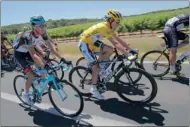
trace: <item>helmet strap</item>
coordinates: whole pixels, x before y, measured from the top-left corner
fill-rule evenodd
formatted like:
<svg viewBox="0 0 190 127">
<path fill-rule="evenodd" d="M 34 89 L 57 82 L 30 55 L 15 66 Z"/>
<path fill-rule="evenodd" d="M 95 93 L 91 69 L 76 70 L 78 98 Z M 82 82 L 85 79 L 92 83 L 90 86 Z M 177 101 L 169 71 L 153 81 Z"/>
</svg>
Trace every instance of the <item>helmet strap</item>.
<svg viewBox="0 0 190 127">
<path fill-rule="evenodd" d="M 110 25 L 111 30 L 112 29 L 112 25 L 111 25 L 114 20 L 112 18 L 111 22 L 109 19 L 108 21 Z"/>
</svg>

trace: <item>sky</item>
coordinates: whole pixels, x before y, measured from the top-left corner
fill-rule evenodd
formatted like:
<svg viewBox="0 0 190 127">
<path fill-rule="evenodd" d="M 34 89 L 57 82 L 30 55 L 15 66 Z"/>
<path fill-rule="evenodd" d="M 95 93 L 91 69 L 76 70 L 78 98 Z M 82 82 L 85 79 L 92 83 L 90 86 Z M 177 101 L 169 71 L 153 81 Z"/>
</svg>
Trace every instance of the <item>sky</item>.
<svg viewBox="0 0 190 127">
<path fill-rule="evenodd" d="M 29 22 L 30 17 L 34 15 L 42 15 L 46 20 L 51 19 L 53 20 L 58 19 L 65 19 L 86 18 L 102 18 L 110 8 L 119 10 L 122 14 L 123 15 L 127 16 L 135 14 L 140 14 L 152 11 L 170 9 L 185 7 L 189 6 L 189 1 L 1 1 L 1 26 L 4 26 L 13 24 L 24 23 Z"/>
</svg>

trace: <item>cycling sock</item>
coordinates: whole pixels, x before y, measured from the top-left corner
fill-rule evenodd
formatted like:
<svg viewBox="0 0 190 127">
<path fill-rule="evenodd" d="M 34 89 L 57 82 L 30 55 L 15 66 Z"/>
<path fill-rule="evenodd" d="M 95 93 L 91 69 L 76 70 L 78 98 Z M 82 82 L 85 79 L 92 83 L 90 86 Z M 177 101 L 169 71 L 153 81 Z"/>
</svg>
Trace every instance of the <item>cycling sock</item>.
<svg viewBox="0 0 190 127">
<path fill-rule="evenodd" d="M 30 93 L 27 91 L 28 92 L 24 91 L 24 94 L 27 95 Z"/>
<path fill-rule="evenodd" d="M 176 69 L 175 65 L 170 65 L 170 70 L 174 72 L 176 71 Z"/>
<path fill-rule="evenodd" d="M 97 85 L 96 84 L 92 84 L 92 87 L 95 91 L 97 89 Z"/>
</svg>

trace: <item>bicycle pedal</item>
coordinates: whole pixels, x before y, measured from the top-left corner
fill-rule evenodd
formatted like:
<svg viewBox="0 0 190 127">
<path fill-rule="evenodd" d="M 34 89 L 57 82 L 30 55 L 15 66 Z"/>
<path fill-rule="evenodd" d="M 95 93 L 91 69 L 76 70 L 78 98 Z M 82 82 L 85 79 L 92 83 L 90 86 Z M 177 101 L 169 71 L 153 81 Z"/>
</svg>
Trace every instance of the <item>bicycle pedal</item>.
<svg viewBox="0 0 190 127">
<path fill-rule="evenodd" d="M 35 102 L 40 103 L 42 102 L 42 98 L 38 99 L 37 100 L 37 101 Z"/>
<path fill-rule="evenodd" d="M 47 92 L 49 91 L 45 92 L 41 95 L 43 96 L 49 93 Z"/>
</svg>

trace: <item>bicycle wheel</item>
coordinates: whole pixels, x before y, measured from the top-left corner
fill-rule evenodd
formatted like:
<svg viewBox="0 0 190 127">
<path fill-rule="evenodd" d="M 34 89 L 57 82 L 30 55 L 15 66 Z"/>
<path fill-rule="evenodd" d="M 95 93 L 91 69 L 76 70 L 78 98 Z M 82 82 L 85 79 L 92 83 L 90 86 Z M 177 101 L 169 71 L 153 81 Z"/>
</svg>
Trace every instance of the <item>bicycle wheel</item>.
<svg viewBox="0 0 190 127">
<path fill-rule="evenodd" d="M 29 104 L 25 103 L 22 97 L 22 93 L 24 92 L 24 89 L 26 81 L 26 77 L 22 75 L 18 75 L 14 78 L 13 83 L 13 87 L 16 94 L 20 101 L 25 104 L 27 105 Z M 32 96 L 34 92 L 32 87 L 30 87 L 29 92 L 31 95 L 31 97 L 34 97 L 30 99 L 33 99 L 35 102 L 34 96 Z"/>
<path fill-rule="evenodd" d="M 49 98 L 52 104 L 56 110 L 60 113 L 65 116 L 72 117 L 78 116 L 83 110 L 84 104 L 83 98 L 82 97 L 80 93 L 76 87 L 69 82 L 65 80 L 57 80 L 57 88 L 55 91 L 50 90 L 54 87 L 56 87 L 52 84 L 51 83 L 48 91 L 49 97 Z M 71 98 L 71 94 L 74 94 L 73 98 L 72 96 Z M 79 99 L 77 103 L 77 98 Z M 70 101 L 68 100 L 69 98 L 70 100 Z"/>
<path fill-rule="evenodd" d="M 80 66 L 85 65 L 87 68 L 88 62 L 84 57 L 79 58 L 76 62 L 76 66 Z"/>
<path fill-rule="evenodd" d="M 150 51 L 144 54 L 141 59 L 141 62 L 140 62 L 143 68 L 148 72 L 154 77 L 161 77 L 165 75 L 169 72 L 170 67 L 169 56 L 165 53 L 162 51 L 156 50 L 152 50 L 154 51 Z M 151 70 L 152 69 L 156 72 L 152 72 Z"/>
<path fill-rule="evenodd" d="M 77 88 L 80 92 L 81 93 L 84 95 L 88 95 L 91 93 L 89 92 L 91 87 L 92 81 L 92 76 L 91 72 L 88 68 L 81 66 L 77 66 L 75 67 L 70 71 L 69 76 L 69 81 L 73 83 Z M 77 73 L 80 72 L 80 74 Z"/>
<path fill-rule="evenodd" d="M 119 70 L 122 69 L 123 65 L 122 63 L 121 63 L 117 65 L 115 64 L 117 63 L 113 63 L 111 69 L 113 72 L 118 66 Z M 132 67 L 143 69 L 143 68 L 140 63 L 139 64 L 136 60 L 135 63 L 134 61 Z M 139 81 L 141 79 L 142 75 L 142 74 L 139 73 L 137 76 L 135 76 L 136 79 L 134 81 L 135 83 Z M 122 81 L 119 82 L 124 83 Z"/>
<path fill-rule="evenodd" d="M 21 66 L 14 57 L 12 54 L 8 59 L 8 63 L 12 69 L 14 69 L 19 72 L 23 69 L 22 68 Z"/>
<path fill-rule="evenodd" d="M 127 68 L 123 70 L 117 75 L 117 77 L 115 81 L 117 93 L 121 98 L 127 102 L 134 104 L 146 104 L 150 102 L 156 97 L 157 93 L 157 84 L 154 78 L 149 74 L 145 71 L 141 69 L 137 68 Z M 138 83 L 134 83 L 133 80 L 133 75 L 136 75 L 136 73 L 140 73 L 142 74 L 142 78 L 141 79 Z M 150 90 L 148 97 L 145 97 L 145 94 L 146 96 L 148 92 L 146 91 Z M 125 82 L 124 84 L 118 81 L 121 80 L 125 80 L 124 82 Z M 128 78 L 128 83 L 126 83 L 126 78 L 127 80 Z M 149 85 L 150 85 L 150 87 L 146 86 Z M 145 83 L 142 83 L 143 82 Z"/>
<path fill-rule="evenodd" d="M 58 70 L 54 71 L 56 78 L 57 76 L 59 80 L 62 80 L 64 76 L 64 74 L 63 67 L 62 67 Z M 54 59 L 50 59 L 49 62 L 51 65 L 55 65 L 55 66 L 59 64 L 59 62 L 58 61 Z"/>
</svg>

